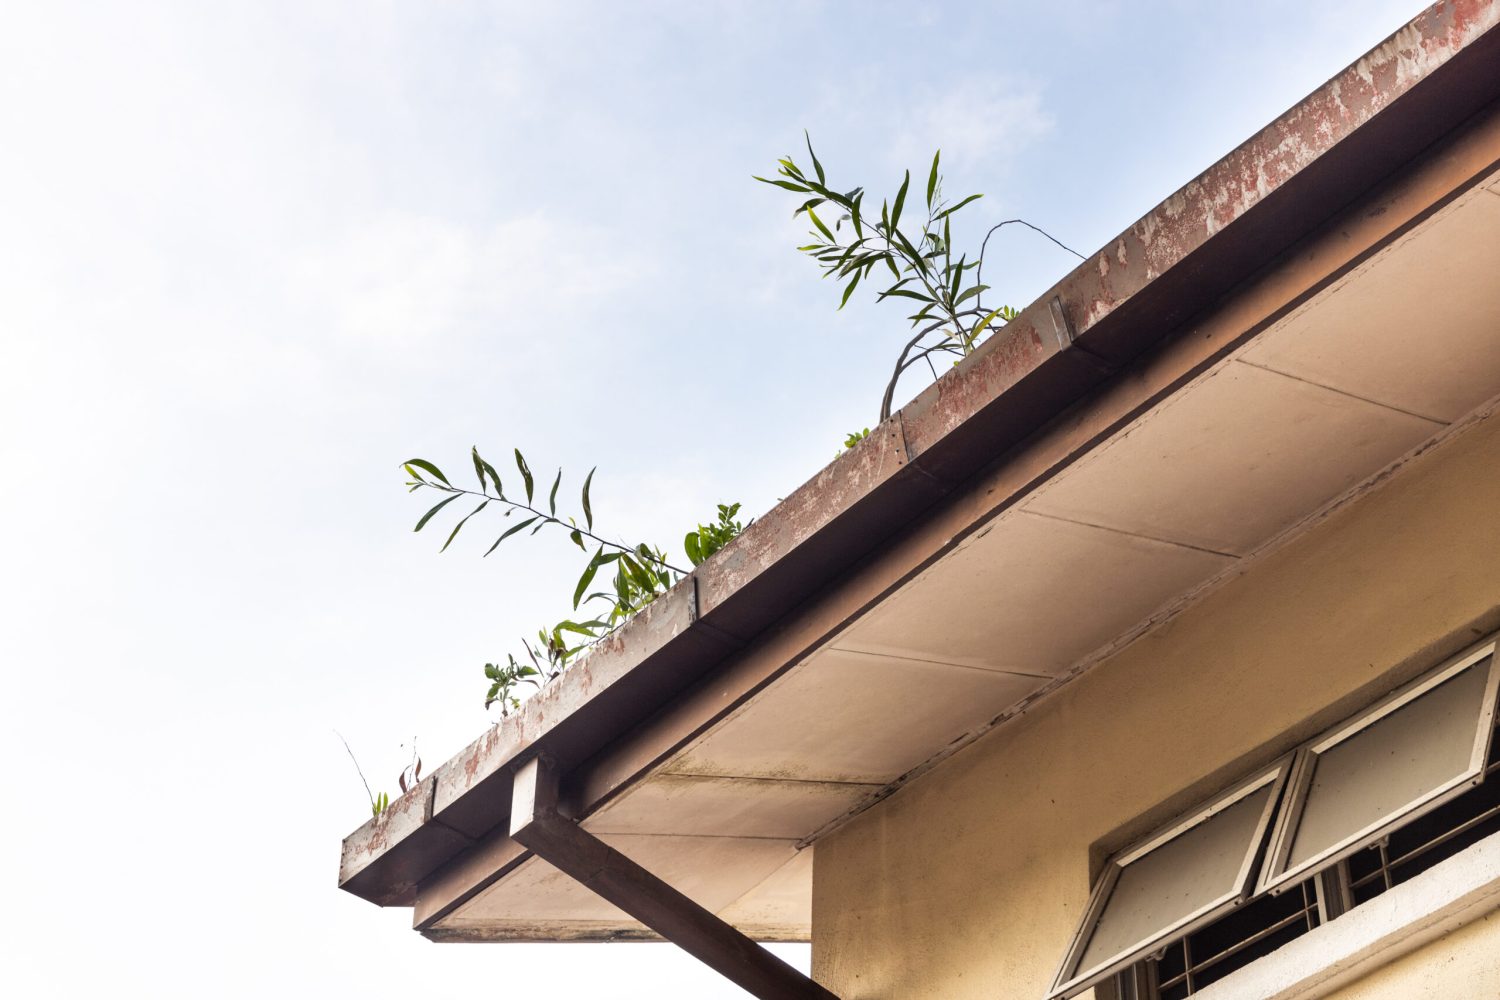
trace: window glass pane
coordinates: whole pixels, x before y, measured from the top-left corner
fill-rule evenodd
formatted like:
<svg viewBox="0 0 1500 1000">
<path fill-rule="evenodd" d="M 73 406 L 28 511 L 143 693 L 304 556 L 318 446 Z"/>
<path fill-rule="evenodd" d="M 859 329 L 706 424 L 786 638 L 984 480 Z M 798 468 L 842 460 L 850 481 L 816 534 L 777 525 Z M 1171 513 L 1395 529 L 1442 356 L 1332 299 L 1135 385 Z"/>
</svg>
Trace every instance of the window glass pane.
<svg viewBox="0 0 1500 1000">
<path fill-rule="evenodd" d="M 1076 969 L 1084 973 L 1128 950 L 1139 947 L 1213 903 L 1240 891 L 1239 874 L 1254 846 L 1251 842 L 1275 786 L 1268 784 L 1122 868 Z"/>
<path fill-rule="evenodd" d="M 1386 844 L 1377 844 L 1352 855 L 1348 861 L 1352 891 L 1356 902 L 1363 902 L 1420 873 L 1487 837 L 1500 832 L 1500 739 L 1492 738 L 1485 782 L 1391 833 Z"/>
<path fill-rule="evenodd" d="M 1486 658 L 1313 758 L 1313 774 L 1285 867 L 1290 869 L 1337 847 L 1340 843 L 1432 796 L 1438 788 L 1470 771 L 1478 722 L 1483 708 L 1489 662 Z"/>
</svg>

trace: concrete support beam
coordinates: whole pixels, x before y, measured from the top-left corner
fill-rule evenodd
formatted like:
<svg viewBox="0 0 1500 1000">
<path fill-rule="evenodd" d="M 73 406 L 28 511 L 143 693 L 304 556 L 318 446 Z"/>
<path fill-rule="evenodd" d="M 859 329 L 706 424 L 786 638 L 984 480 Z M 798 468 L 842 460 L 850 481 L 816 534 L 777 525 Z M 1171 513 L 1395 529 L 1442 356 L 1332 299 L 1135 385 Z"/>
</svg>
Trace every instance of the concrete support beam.
<svg viewBox="0 0 1500 1000">
<path fill-rule="evenodd" d="M 559 777 L 545 758 L 534 757 L 520 767 L 514 778 L 509 836 L 538 856 L 762 1000 L 837 1000 L 831 993 L 680 892 L 612 848 L 557 811 Z"/>
</svg>

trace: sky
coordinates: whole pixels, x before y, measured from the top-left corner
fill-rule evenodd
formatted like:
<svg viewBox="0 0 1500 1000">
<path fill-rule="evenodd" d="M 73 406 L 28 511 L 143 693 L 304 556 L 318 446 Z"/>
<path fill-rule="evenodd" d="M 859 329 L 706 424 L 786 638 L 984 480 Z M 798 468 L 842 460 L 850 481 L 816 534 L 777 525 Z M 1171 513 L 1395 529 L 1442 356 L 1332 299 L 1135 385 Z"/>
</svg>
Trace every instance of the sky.
<svg viewBox="0 0 1500 1000">
<path fill-rule="evenodd" d="M 545 533 L 480 558 L 500 523 L 477 518 L 446 554 L 435 534 L 410 531 L 425 505 L 404 491 L 398 463 L 416 455 L 462 470 L 471 444 L 499 458 L 519 446 L 542 476 L 563 468 L 566 498 L 592 465 L 595 516 L 608 531 L 673 547 L 721 501 L 759 515 L 831 459 L 848 431 L 872 424 L 905 321 L 860 294 L 837 313 L 837 290 L 798 254 L 792 196 L 751 181 L 811 135 L 834 184 L 889 194 L 941 146 L 949 194 L 985 193 L 954 230 L 962 244 L 999 219 L 1023 216 L 1088 254 L 1417 13 L 1415 1 L 879 3 L 27 3 L 0 5 L 0 457 L 12 484 L 1 493 L 0 748 L 11 772 L 1 837 L 11 864 L 0 928 L 11 996 L 244 997 L 733 997 L 741 994 L 671 945 L 432 945 L 411 930 L 409 910 L 382 910 L 335 889 L 340 840 L 369 815 L 365 790 L 335 732 L 344 734 L 377 790 L 392 792 L 414 741 L 430 770 L 484 731 L 482 664 L 568 609 L 578 554 Z M 1071 268 L 1069 255 L 1013 226 L 992 241 L 985 274 L 1000 300 L 1024 306 Z M 805 946 L 777 949 L 805 968 Z"/>
</svg>

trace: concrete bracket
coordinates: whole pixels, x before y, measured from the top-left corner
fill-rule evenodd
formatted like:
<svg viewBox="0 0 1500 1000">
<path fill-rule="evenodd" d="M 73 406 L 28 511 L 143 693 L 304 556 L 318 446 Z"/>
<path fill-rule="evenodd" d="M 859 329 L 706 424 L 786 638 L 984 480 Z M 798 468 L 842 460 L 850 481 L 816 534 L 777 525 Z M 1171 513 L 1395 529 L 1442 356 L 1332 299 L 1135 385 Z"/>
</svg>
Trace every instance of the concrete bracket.
<svg viewBox="0 0 1500 1000">
<path fill-rule="evenodd" d="M 559 776 L 551 760 L 534 756 L 517 770 L 513 785 L 510 836 L 542 859 L 694 956 L 754 996 L 768 1000 L 837 1000 L 834 995 L 726 922 L 557 812 Z"/>
</svg>

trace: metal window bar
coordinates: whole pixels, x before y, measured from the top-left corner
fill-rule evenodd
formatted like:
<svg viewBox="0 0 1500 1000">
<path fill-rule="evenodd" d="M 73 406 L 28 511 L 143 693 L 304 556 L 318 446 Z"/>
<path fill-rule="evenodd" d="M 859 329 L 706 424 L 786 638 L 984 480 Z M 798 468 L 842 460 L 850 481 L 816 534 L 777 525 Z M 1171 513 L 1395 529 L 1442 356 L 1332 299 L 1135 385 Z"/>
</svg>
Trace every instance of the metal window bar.
<svg viewBox="0 0 1500 1000">
<path fill-rule="evenodd" d="M 1483 783 L 1447 805 L 1405 827 L 1349 860 L 1355 873 L 1349 881 L 1357 903 L 1368 900 L 1442 860 L 1457 850 L 1500 830 L 1500 739 L 1492 749 L 1492 759 L 1485 769 Z"/>
<path fill-rule="evenodd" d="M 1347 910 L 1346 902 L 1358 905 L 1490 834 L 1500 833 L 1500 738 L 1495 739 L 1479 786 L 1410 823 L 1345 861 L 1329 868 L 1280 897 L 1300 898 L 1300 906 L 1290 912 L 1277 911 L 1265 903 L 1271 896 L 1258 896 L 1207 927 L 1176 941 L 1121 974 L 1116 989 L 1121 1000 L 1181 1000 L 1259 956 L 1254 947 L 1294 928 L 1277 947 Z M 1233 922 L 1245 922 L 1238 935 L 1197 959 L 1206 938 Z M 1258 922 L 1252 914 L 1258 909 L 1263 911 Z M 1331 897 L 1340 897 L 1331 907 Z"/>
<path fill-rule="evenodd" d="M 1253 921 L 1233 940 L 1210 951 L 1204 948 L 1204 934 L 1219 928 L 1227 919 L 1174 943 L 1167 950 L 1178 949 L 1180 957 L 1173 955 L 1166 974 L 1159 979 L 1159 995 L 1166 1000 L 1188 996 L 1257 956 L 1243 954 L 1275 935 L 1294 928 L 1294 932 L 1285 936 L 1288 940 L 1316 926 L 1319 922 L 1317 899 L 1310 880 L 1299 885 L 1300 903 L 1293 912 L 1272 916 L 1269 922 Z M 1156 961 L 1159 975 L 1168 956 Z M 1299 895 L 1289 892 L 1280 898 L 1299 899 Z M 1236 914 L 1249 912 L 1241 908 Z M 1244 955 L 1240 962 L 1231 961 Z"/>
</svg>

